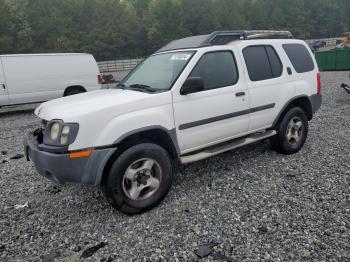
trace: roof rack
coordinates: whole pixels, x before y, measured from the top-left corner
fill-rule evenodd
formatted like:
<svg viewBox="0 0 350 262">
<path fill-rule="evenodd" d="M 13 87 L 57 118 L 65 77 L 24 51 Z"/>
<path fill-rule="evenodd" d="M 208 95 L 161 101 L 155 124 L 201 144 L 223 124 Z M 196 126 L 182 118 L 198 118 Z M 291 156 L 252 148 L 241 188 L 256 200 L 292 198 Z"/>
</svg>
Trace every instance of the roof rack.
<svg viewBox="0 0 350 262">
<path fill-rule="evenodd" d="M 216 45 L 225 45 L 231 42 L 238 40 L 266 39 L 289 39 L 293 38 L 292 32 L 286 31 L 259 30 L 242 30 L 238 31 L 235 30 L 231 31 L 216 31 L 210 34 L 206 35 L 202 35 L 189 37 L 173 41 L 169 43 L 156 52 L 161 52 L 179 49 L 197 48 Z"/>
</svg>

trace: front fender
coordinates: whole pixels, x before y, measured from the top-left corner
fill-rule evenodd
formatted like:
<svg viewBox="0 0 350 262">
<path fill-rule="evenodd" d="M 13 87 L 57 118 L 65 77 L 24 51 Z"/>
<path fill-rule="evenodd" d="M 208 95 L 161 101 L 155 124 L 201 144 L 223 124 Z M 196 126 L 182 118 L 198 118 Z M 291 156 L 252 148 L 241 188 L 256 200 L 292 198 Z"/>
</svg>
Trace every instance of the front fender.
<svg viewBox="0 0 350 262">
<path fill-rule="evenodd" d="M 121 140 L 125 137 L 131 134 L 135 133 L 136 130 L 145 130 L 143 129 L 156 126 L 163 129 L 170 130 L 174 129 L 174 122 L 172 110 L 172 105 L 166 105 L 166 106 L 144 109 L 142 110 L 121 115 L 111 120 L 104 128 L 97 138 L 95 142 L 96 145 L 111 145 Z"/>
</svg>

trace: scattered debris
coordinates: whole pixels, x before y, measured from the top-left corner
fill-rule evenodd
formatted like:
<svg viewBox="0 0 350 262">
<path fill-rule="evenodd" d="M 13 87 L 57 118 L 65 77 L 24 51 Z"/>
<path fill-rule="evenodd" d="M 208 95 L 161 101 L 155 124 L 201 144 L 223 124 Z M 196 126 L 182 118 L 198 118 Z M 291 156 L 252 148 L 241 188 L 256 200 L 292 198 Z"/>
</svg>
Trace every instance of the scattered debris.
<svg viewBox="0 0 350 262">
<path fill-rule="evenodd" d="M 7 155 L 8 152 L 6 150 L 2 150 L 1 153 L 3 155 Z"/>
<path fill-rule="evenodd" d="M 74 252 L 80 252 L 82 248 L 80 247 L 82 246 L 75 246 L 73 249 Z"/>
<path fill-rule="evenodd" d="M 46 190 L 49 192 L 53 194 L 57 194 L 61 192 L 62 191 L 60 187 L 61 186 L 55 185 Z"/>
<path fill-rule="evenodd" d="M 265 226 L 262 226 L 258 227 L 259 232 L 264 233 L 264 234 L 268 232 L 268 228 Z"/>
<path fill-rule="evenodd" d="M 29 202 L 26 202 L 26 203 L 22 205 L 18 204 L 14 206 L 15 209 L 19 209 L 28 208 L 29 206 Z"/>
<path fill-rule="evenodd" d="M 36 211 L 31 210 L 28 210 L 26 214 L 28 217 L 36 213 L 34 212 Z"/>
<path fill-rule="evenodd" d="M 25 156 L 22 154 L 17 154 L 13 156 L 9 159 L 16 160 L 23 158 Z"/>
<path fill-rule="evenodd" d="M 4 244 L 2 245 L 0 245 L 0 252 L 4 251 L 6 247 Z"/>
<path fill-rule="evenodd" d="M 208 256 L 213 253 L 213 248 L 218 245 L 215 243 L 207 243 L 209 244 L 205 244 L 198 247 L 194 252 L 199 258 L 203 258 Z"/>
<path fill-rule="evenodd" d="M 101 243 L 95 246 L 89 248 L 83 251 L 83 254 L 82 252 L 81 258 L 86 258 L 90 257 L 96 252 L 100 249 L 106 246 L 108 244 L 105 242 L 101 242 Z"/>
<path fill-rule="evenodd" d="M 7 163 L 9 161 L 5 160 L 2 160 L 2 164 Z"/>
<path fill-rule="evenodd" d="M 304 249 L 302 253 L 302 257 L 307 258 L 311 256 L 311 251 L 307 249 Z"/>
</svg>

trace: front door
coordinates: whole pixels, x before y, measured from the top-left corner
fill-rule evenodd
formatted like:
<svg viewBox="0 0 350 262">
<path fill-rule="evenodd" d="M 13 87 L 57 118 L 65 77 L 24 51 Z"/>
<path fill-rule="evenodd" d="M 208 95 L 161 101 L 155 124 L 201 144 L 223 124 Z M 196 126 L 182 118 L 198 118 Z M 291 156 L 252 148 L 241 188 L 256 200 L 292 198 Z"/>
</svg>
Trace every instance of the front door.
<svg viewBox="0 0 350 262">
<path fill-rule="evenodd" d="M 236 59 L 232 49 L 225 51 L 213 51 L 202 54 L 197 53 L 193 59 L 197 59 L 198 61 L 193 70 L 189 73 L 188 77 L 199 77 L 203 80 L 204 86 L 204 90 L 199 92 L 186 95 L 181 95 L 179 91 L 179 87 L 173 90 L 173 102 L 176 130 L 181 153 L 183 154 L 237 137 L 247 132 L 249 123 L 249 100 L 243 78 L 240 71 L 237 67 Z"/>
<path fill-rule="evenodd" d="M 8 90 L 6 84 L 2 62 L 1 57 L 0 60 L 0 106 L 7 105 L 9 105 L 9 99 Z"/>
</svg>

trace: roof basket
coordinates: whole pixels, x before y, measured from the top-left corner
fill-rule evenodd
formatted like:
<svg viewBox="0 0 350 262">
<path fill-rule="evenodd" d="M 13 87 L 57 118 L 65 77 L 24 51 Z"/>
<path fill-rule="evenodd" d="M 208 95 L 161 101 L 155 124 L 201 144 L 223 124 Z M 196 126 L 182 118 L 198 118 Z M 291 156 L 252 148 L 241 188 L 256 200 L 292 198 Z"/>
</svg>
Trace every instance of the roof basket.
<svg viewBox="0 0 350 262">
<path fill-rule="evenodd" d="M 168 44 L 156 52 L 161 52 L 179 49 L 194 48 L 198 48 L 207 46 L 218 45 L 225 45 L 231 42 L 238 40 L 266 39 L 289 39 L 293 38 L 292 32 L 286 31 L 259 30 L 258 30 L 243 30 L 239 31 L 217 31 L 212 33 L 208 35 L 202 35 L 189 37 L 173 41 Z"/>
</svg>

